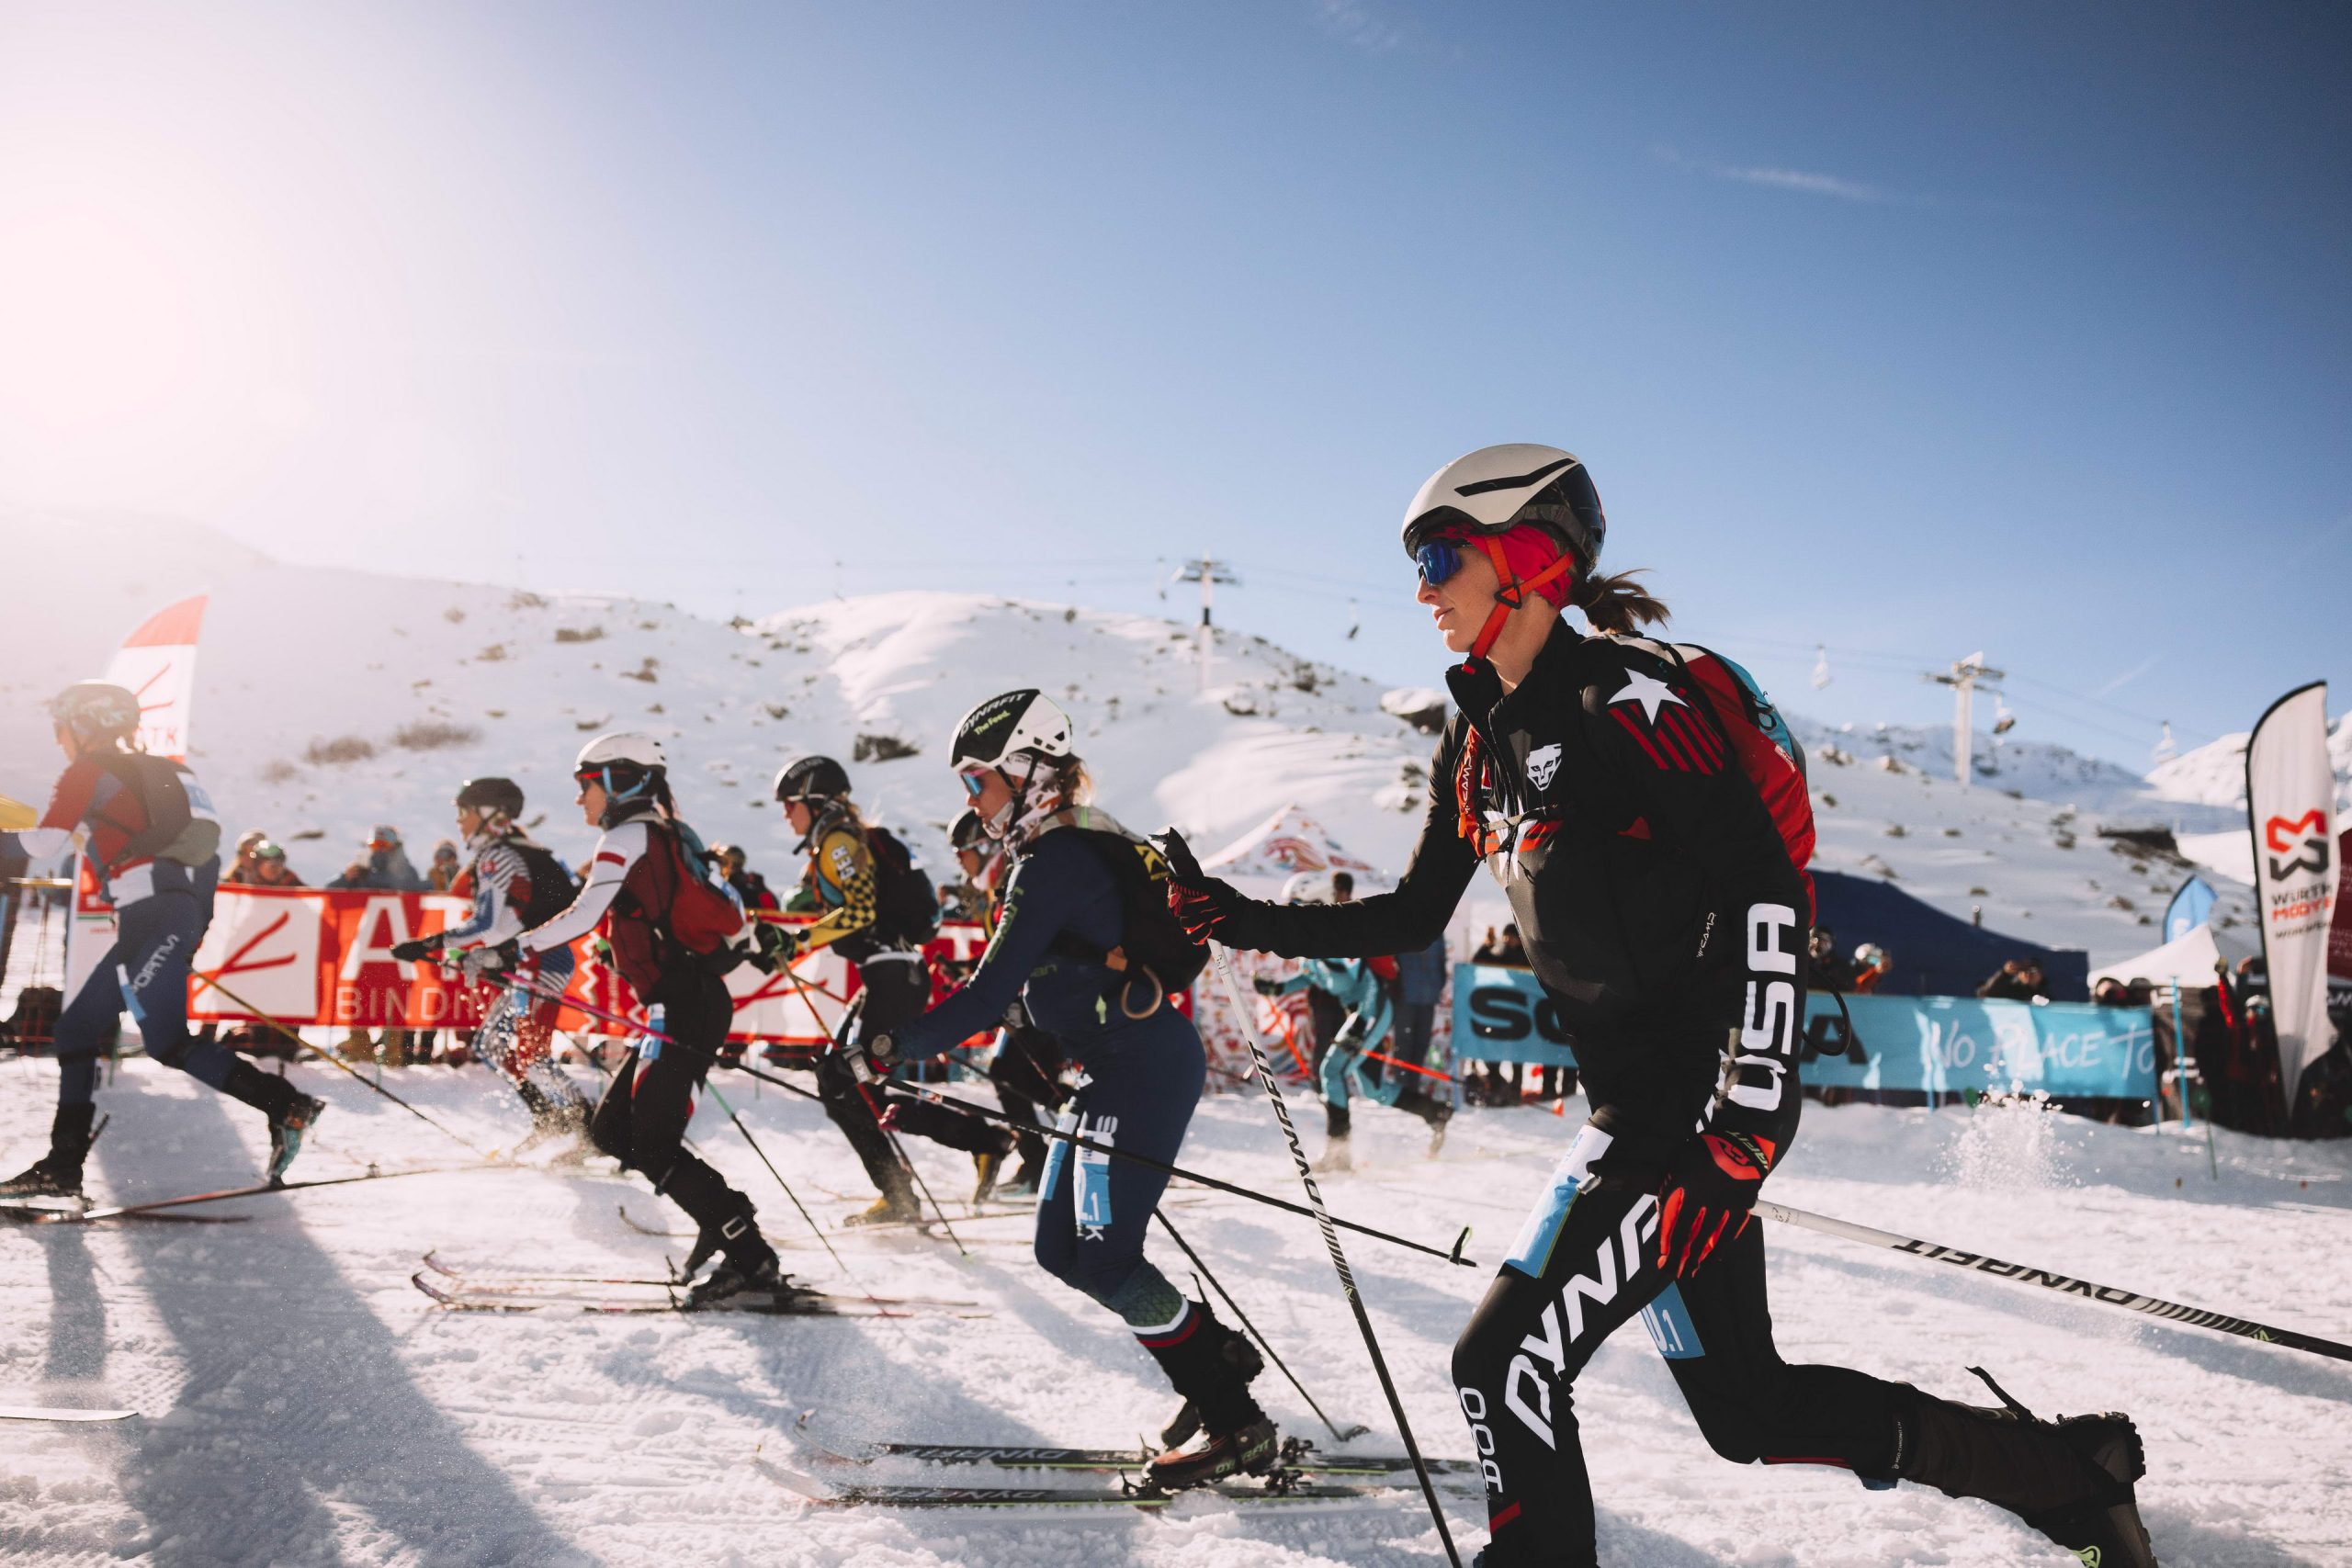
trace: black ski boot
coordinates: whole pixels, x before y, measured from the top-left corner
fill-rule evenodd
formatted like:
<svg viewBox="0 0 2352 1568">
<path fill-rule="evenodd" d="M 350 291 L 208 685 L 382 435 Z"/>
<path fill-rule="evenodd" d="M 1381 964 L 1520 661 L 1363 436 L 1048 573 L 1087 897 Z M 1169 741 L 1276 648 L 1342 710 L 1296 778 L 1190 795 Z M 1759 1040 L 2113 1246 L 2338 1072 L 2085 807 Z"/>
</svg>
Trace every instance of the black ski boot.
<svg viewBox="0 0 2352 1568">
<path fill-rule="evenodd" d="M 1227 1328 L 1213 1319 L 1203 1325 L 1200 1333 L 1215 1333 L 1224 1337 L 1218 1354 L 1245 1386 L 1264 1371 L 1265 1361 L 1256 1344 L 1243 1334 Z M 1159 1434 L 1164 1450 L 1181 1448 L 1201 1429 L 1202 1419 L 1198 1406 L 1188 1396 Z"/>
<path fill-rule="evenodd" d="M 682 1280 L 691 1280 L 710 1258 L 723 1250 L 730 1251 L 748 1238 L 759 1240 L 754 1206 L 747 1197 L 736 1195 L 733 1202 L 709 1221 L 699 1221 L 696 1240 L 678 1278 Z"/>
<path fill-rule="evenodd" d="M 998 1179 L 1003 1167 L 1005 1153 L 997 1151 L 983 1151 L 973 1155 L 976 1169 L 976 1186 L 972 1199 L 974 1206 L 989 1201 L 998 1190 Z"/>
<path fill-rule="evenodd" d="M 778 1256 L 752 1222 L 750 1204 L 746 1201 L 741 1212 L 719 1227 L 726 1231 L 720 1261 L 708 1276 L 690 1288 L 682 1304 L 684 1310 L 700 1310 L 739 1298 L 754 1298 L 738 1303 L 741 1305 L 779 1303 L 796 1292 L 780 1268 Z"/>
<path fill-rule="evenodd" d="M 1279 1434 L 1250 1393 L 1249 1382 L 1262 1370 L 1263 1360 L 1245 1337 L 1220 1325 L 1206 1303 L 1193 1303 L 1197 1321 L 1192 1333 L 1172 1343 L 1148 1347 L 1192 1413 L 1196 1429 L 1146 1463 L 1148 1482 L 1163 1491 L 1199 1486 L 1233 1474 L 1272 1469 L 1279 1456 Z M 1170 1431 L 1185 1422 L 1182 1411 Z"/>
<path fill-rule="evenodd" d="M 264 1073 L 241 1057 L 232 1063 L 220 1091 L 264 1112 L 270 1123 L 271 1149 L 267 1175 L 271 1185 L 278 1184 L 301 1147 L 304 1134 L 327 1107 L 323 1100 L 300 1093 L 284 1077 Z"/>
<path fill-rule="evenodd" d="M 2158 1568 L 2150 1540 L 2137 1509 L 2133 1485 L 2145 1471 L 2143 1446 L 2129 1416 L 2117 1412 L 2042 1421 L 2007 1393 L 1981 1368 L 1970 1368 L 2003 1401 L 2004 1410 L 1962 1405 L 1915 1391 L 1899 1414 L 1897 1472 L 1901 1478 L 1932 1485 L 1952 1496 L 1980 1498 L 2006 1508 L 2072 1551 L 2089 1568 Z"/>
<path fill-rule="evenodd" d="M 81 1199 L 85 1161 L 91 1145 L 95 1105 L 60 1106 L 53 1115 L 51 1149 L 42 1158 L 16 1177 L 0 1185 L 0 1197 Z"/>
</svg>

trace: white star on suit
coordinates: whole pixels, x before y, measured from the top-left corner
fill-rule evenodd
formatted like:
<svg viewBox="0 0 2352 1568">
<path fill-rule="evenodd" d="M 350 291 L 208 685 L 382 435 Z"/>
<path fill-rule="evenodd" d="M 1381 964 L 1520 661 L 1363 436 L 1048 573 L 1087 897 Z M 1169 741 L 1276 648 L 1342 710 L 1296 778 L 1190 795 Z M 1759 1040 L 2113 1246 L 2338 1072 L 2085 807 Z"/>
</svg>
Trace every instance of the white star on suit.
<svg viewBox="0 0 2352 1568">
<path fill-rule="evenodd" d="M 1662 706 L 1667 704 L 1688 705 L 1669 686 L 1653 677 L 1638 672 L 1629 672 L 1627 686 L 1610 700 L 1611 706 L 1633 700 L 1643 706 L 1647 720 L 1654 726 Z"/>
</svg>

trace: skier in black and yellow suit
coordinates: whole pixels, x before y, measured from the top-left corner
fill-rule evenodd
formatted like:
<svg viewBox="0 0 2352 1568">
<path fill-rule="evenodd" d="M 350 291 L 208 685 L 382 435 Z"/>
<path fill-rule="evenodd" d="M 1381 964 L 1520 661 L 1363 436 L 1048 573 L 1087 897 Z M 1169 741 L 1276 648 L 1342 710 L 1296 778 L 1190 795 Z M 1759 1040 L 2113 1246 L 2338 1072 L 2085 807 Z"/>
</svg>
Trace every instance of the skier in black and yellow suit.
<svg viewBox="0 0 2352 1568">
<path fill-rule="evenodd" d="M 849 798 L 849 779 L 836 761 L 808 756 L 787 765 L 777 775 L 775 793 L 809 859 L 801 891 L 821 916 L 796 933 L 778 956 L 782 963 L 817 948 L 831 947 L 857 968 L 861 988 L 854 1018 L 856 1043 L 921 1013 L 931 1001 L 930 976 L 920 943 L 935 920 L 935 908 L 896 908 L 876 863 L 876 851 L 903 859 L 906 852 L 882 829 L 867 828 Z M 982 1121 L 909 1096 L 891 1094 L 883 1084 L 862 1089 L 838 1050 L 820 1058 L 817 1069 L 818 1090 L 829 1114 L 854 1147 L 880 1196 L 871 1207 L 849 1217 L 852 1224 L 919 1219 L 910 1168 L 879 1120 L 888 1111 L 891 1127 L 972 1154 L 978 1171 L 978 1196 L 988 1196 L 1012 1142 L 1010 1134 Z"/>
</svg>

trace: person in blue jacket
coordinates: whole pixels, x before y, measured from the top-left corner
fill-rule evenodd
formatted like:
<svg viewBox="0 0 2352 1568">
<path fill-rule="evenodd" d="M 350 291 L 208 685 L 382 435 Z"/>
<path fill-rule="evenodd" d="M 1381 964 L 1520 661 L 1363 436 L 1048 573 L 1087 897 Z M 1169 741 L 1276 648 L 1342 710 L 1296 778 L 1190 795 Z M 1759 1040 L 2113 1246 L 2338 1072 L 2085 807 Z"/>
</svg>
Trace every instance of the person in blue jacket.
<svg viewBox="0 0 2352 1568">
<path fill-rule="evenodd" d="M 1246 1337 L 1220 1324 L 1205 1303 L 1187 1299 L 1145 1255 L 1146 1229 L 1169 1179 L 1162 1170 L 1067 1142 L 1072 1134 L 1166 1165 L 1175 1162 L 1205 1080 L 1205 1052 L 1190 1019 L 1169 1003 L 1155 974 L 1125 953 L 1135 919 L 1107 855 L 1140 852 L 1157 863 L 1148 844 L 1086 804 L 1092 791 L 1066 714 L 1038 692 L 1024 689 L 989 699 L 964 718 L 950 757 L 986 829 L 1015 856 L 992 937 L 967 982 L 920 1016 L 870 1038 L 854 1068 L 871 1082 L 901 1063 L 935 1057 L 997 1024 L 1016 995 L 1086 1076 L 1060 1115 L 1039 1199 L 1034 1249 L 1042 1268 L 1120 1315 L 1197 1417 L 1199 1432 L 1150 1461 L 1146 1471 L 1160 1487 L 1190 1486 L 1272 1463 L 1279 1438 L 1248 1386 L 1263 1363 Z"/>
<path fill-rule="evenodd" d="M 1278 997 L 1315 988 L 1333 998 L 1345 1015 L 1320 1063 L 1317 1075 L 1327 1113 L 1327 1147 L 1313 1168 L 1323 1174 L 1352 1170 L 1351 1096 L 1385 1107 L 1401 1106 L 1429 1122 L 1432 1134 L 1429 1153 L 1433 1158 L 1442 1146 L 1453 1106 L 1421 1099 L 1401 1100 L 1408 1073 L 1400 1071 L 1375 1077 L 1370 1073 L 1371 1054 L 1383 1052 L 1389 1042 L 1395 1012 L 1388 988 L 1367 958 L 1306 958 L 1299 973 L 1284 979 L 1259 976 L 1254 986 L 1261 994 Z M 1284 903 L 1329 902 L 1317 896 L 1324 889 L 1310 874 L 1300 874 L 1284 888 Z"/>
</svg>

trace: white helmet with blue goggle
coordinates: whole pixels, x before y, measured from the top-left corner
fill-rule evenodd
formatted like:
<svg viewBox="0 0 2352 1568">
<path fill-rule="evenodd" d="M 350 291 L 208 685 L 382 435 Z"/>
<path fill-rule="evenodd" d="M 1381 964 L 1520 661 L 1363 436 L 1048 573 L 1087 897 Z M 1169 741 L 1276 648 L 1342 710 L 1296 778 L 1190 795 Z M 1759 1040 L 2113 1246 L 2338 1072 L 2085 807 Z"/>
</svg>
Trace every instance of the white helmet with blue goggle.
<svg viewBox="0 0 2352 1568">
<path fill-rule="evenodd" d="M 1442 584 L 1459 570 L 1464 548 L 1482 541 L 1501 579 L 1496 606 L 1471 652 L 1483 658 L 1510 611 L 1523 602 L 1527 592 L 1570 570 L 1589 576 L 1597 568 L 1607 528 L 1599 495 L 1581 459 L 1560 448 L 1536 444 L 1504 444 L 1478 449 L 1444 465 L 1420 487 L 1404 516 L 1402 544 L 1425 581 Z M 1563 546 L 1561 559 L 1537 578 L 1522 581 L 1511 571 L 1495 537 L 1524 524 L 1542 527 Z"/>
<path fill-rule="evenodd" d="M 606 816 L 609 820 L 616 811 L 645 799 L 666 774 L 666 758 L 660 742 L 652 737 L 634 732 L 607 732 L 592 739 L 578 754 L 573 770 L 574 779 L 581 784 L 595 783 L 605 790 L 608 802 Z"/>
</svg>

